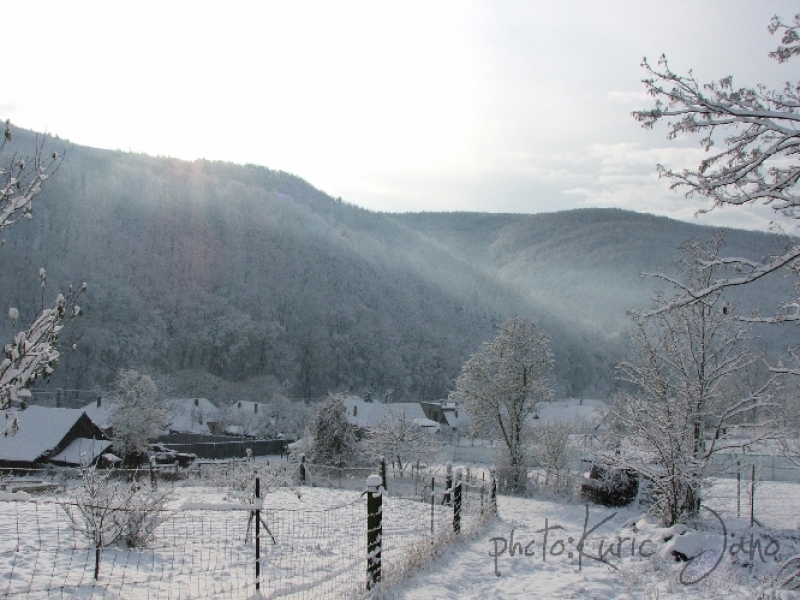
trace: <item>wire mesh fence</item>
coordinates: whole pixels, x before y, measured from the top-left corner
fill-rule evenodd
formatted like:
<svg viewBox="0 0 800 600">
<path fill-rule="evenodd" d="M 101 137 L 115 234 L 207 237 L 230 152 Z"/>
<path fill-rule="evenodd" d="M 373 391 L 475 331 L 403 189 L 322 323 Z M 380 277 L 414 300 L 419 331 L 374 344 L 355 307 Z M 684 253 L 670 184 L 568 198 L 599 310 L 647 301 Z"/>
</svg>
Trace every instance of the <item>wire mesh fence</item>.
<svg viewBox="0 0 800 600">
<path fill-rule="evenodd" d="M 258 590 L 264 597 L 316 598 L 359 598 L 367 592 L 367 500 L 363 493 L 366 474 L 377 474 L 375 467 L 366 471 L 307 465 L 305 482 L 300 478 L 302 463 L 224 463 L 150 483 L 150 472 L 114 473 L 118 481 L 152 490 L 170 487 L 169 502 L 150 517 L 155 524 L 149 544 L 133 548 L 119 539 L 110 544 L 100 543 L 74 525 L 79 502 L 74 493 L 82 485 L 66 470 L 4 474 L 5 491 L 0 492 L 0 575 L 0 596 L 34 598 L 248 598 Z M 489 511 L 490 494 L 487 482 L 450 469 L 435 473 L 398 473 L 384 467 L 381 478 L 384 578 L 389 582 L 430 559 L 433 553 L 455 535 L 456 519 L 461 532 L 470 532 L 485 522 Z M 336 490 L 316 485 L 333 481 L 342 483 Z M 261 498 L 257 497 L 254 480 L 263 482 Z M 133 509 L 117 506 L 113 518 Z M 90 511 L 101 512 L 109 507 L 89 506 Z"/>
<path fill-rule="evenodd" d="M 704 494 L 704 504 L 714 510 L 729 524 L 735 524 L 739 526 L 759 526 L 774 529 L 796 529 L 800 524 L 800 514 L 797 508 L 797 502 L 800 495 L 800 484 L 793 481 L 776 481 L 768 479 L 772 476 L 770 467 L 752 463 L 740 465 L 738 470 L 723 477 L 713 479 Z"/>
</svg>

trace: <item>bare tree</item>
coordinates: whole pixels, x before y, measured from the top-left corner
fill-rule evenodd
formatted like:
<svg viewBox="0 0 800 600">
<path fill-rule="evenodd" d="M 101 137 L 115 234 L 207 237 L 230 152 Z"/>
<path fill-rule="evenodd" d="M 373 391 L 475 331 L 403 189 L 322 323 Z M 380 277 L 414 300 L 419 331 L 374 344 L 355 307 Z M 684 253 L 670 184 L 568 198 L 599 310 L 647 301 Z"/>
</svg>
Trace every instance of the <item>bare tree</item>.
<svg viewBox="0 0 800 600">
<path fill-rule="evenodd" d="M 699 511 L 703 485 L 708 477 L 719 472 L 721 461 L 717 460 L 719 454 L 742 449 L 774 436 L 778 426 L 777 407 L 771 396 L 772 379 L 766 378 L 754 387 L 741 384 L 761 360 L 746 348 L 750 325 L 735 319 L 733 308 L 724 303 L 720 292 L 716 291 L 691 304 L 679 304 L 662 292 L 657 293 L 651 316 L 630 312 L 633 322 L 632 340 L 634 360 L 621 363 L 618 368 L 620 379 L 633 388 L 633 392 L 619 394 L 609 411 L 611 427 L 605 449 L 599 452 L 600 459 L 611 467 L 633 471 L 655 487 L 654 509 L 665 526 L 695 518 Z M 680 266 L 687 284 L 701 289 L 715 278 L 715 271 L 706 264 L 707 256 L 718 252 L 723 239 L 719 236 L 706 245 L 691 241 L 683 247 L 689 257 Z"/>
<path fill-rule="evenodd" d="M 374 427 L 370 429 L 364 442 L 365 452 L 371 460 L 383 456 L 399 461 L 398 468 L 402 471 L 417 460 L 430 464 L 437 456 L 440 450 L 440 446 L 428 431 L 407 414 L 406 409 L 401 410 L 387 415 Z"/>
<path fill-rule="evenodd" d="M 498 435 L 505 445 L 506 473 L 504 478 L 510 491 L 524 490 L 528 462 L 527 444 L 530 440 L 530 420 L 538 402 L 552 400 L 553 392 L 549 384 L 549 376 L 553 367 L 553 358 L 549 346 L 549 337 L 533 323 L 517 317 L 512 317 L 501 326 L 496 337 L 482 346 L 480 350 L 466 362 L 449 399 L 463 404 L 470 417 L 474 429 L 481 434 Z"/>
<path fill-rule="evenodd" d="M 59 334 L 65 321 L 79 316 L 82 309 L 75 303 L 77 295 L 84 291 L 86 287 L 84 283 L 79 289 L 70 289 L 66 295 L 59 293 L 52 306 L 47 308 L 23 331 L 17 333 L 12 341 L 4 346 L 2 359 L 0 363 L 0 411 L 7 412 L 15 406 L 26 402 L 31 393 L 27 389 L 36 378 L 49 376 L 57 364 L 60 354 L 57 348 Z M 43 154 L 44 139 L 41 144 L 37 144 L 34 156 L 29 160 L 13 156 L 7 168 L 0 168 L 0 232 L 21 218 L 32 218 L 32 200 L 41 192 L 43 184 L 57 169 L 63 157 L 54 152 L 48 157 Z M 0 156 L 4 153 L 12 136 L 10 122 L 6 120 L 3 139 L 0 143 Z M 3 435 L 12 435 L 18 430 L 18 420 L 14 417 L 9 420 Z M 7 313 L 15 324 L 19 318 L 19 310 L 12 307 Z M 45 271 L 40 269 L 40 279 L 44 290 Z"/>
<path fill-rule="evenodd" d="M 569 469 L 571 462 L 571 454 L 573 446 L 571 442 L 571 436 L 579 431 L 581 424 L 575 419 L 559 419 L 546 422 L 539 422 L 534 429 L 531 453 L 534 464 L 545 471 L 544 487 L 557 493 L 564 490 L 569 481 Z"/>
<path fill-rule="evenodd" d="M 114 447 L 128 461 L 137 455 L 148 454 L 149 443 L 165 430 L 169 423 L 169 413 L 159 405 L 159 391 L 152 379 L 148 376 L 131 369 L 120 371 L 116 383 L 118 396 L 110 417 Z"/>
<path fill-rule="evenodd" d="M 672 71 L 663 55 L 655 68 L 645 59 L 643 65 L 649 75 L 644 81 L 648 94 L 655 98 L 655 107 L 632 114 L 648 130 L 660 122 L 666 122 L 669 140 L 684 134 L 699 134 L 702 147 L 711 154 L 696 168 L 676 171 L 658 164 L 658 174 L 671 180 L 671 188 L 684 190 L 687 196 L 698 195 L 709 199 L 712 205 L 698 212 L 707 212 L 722 206 L 740 206 L 759 203 L 772 207 L 778 220 L 795 226 L 800 215 L 800 195 L 797 190 L 800 177 L 800 82 L 787 83 L 781 91 L 767 89 L 763 86 L 735 88 L 731 76 L 709 84 L 699 84 L 692 75 L 683 76 Z M 749 284 L 785 267 L 796 275 L 800 269 L 800 248 L 794 238 L 787 237 L 787 246 L 782 253 L 762 260 L 737 257 L 711 256 L 705 266 L 717 270 L 718 276 L 703 281 L 702 287 L 686 286 L 670 303 L 657 307 L 662 311 L 697 301 L 728 287 Z M 769 56 L 783 63 L 799 52 L 798 33 L 800 18 L 798 14 L 790 25 L 775 17 L 769 25 L 770 33 L 783 32 L 782 45 Z M 775 315 L 759 320 L 780 322 L 800 320 L 800 299 L 795 298 L 779 307 Z"/>
</svg>

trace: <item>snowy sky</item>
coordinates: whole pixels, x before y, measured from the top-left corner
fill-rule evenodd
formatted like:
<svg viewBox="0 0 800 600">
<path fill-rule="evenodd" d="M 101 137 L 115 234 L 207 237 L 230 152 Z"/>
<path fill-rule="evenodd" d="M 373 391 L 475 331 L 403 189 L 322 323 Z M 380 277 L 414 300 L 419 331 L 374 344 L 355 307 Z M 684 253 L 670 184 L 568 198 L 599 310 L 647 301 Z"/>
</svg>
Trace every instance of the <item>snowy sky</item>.
<svg viewBox="0 0 800 600">
<path fill-rule="evenodd" d="M 696 166 L 702 153 L 695 138 L 668 142 L 664 128 L 645 132 L 629 114 L 652 104 L 644 94 L 642 57 L 655 61 L 664 52 L 678 73 L 692 69 L 700 82 L 734 74 L 734 84 L 764 83 L 774 87 L 797 78 L 798 60 L 781 66 L 766 56 L 780 41 L 766 30 L 774 13 L 788 20 L 800 7 L 787 0 L 554 1 L 267 1 L 211 3 L 138 0 L 134 2 L 23 2 L 0 0 L 0 10 L 14 20 L 3 24 L 4 74 L 0 95 L 0 118 L 85 145 L 194 159 L 200 157 L 263 165 L 297 174 L 325 192 L 361 206 L 380 211 L 463 210 L 502 212 L 543 212 L 580 207 L 615 206 L 691 220 L 702 202 L 684 199 L 656 177 L 655 164 Z M 738 210 L 721 211 L 696 219 L 701 223 L 763 229 L 772 213 L 763 209 L 748 213 Z"/>
</svg>

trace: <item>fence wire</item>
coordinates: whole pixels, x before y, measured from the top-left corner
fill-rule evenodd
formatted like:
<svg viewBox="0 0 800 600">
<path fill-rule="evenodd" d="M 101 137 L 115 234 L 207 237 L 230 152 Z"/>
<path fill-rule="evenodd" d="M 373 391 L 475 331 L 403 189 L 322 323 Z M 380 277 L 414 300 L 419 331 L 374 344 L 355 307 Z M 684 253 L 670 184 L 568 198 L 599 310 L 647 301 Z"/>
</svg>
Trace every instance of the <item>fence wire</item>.
<svg viewBox="0 0 800 600">
<path fill-rule="evenodd" d="M 367 509 L 363 492 L 367 475 L 376 473 L 376 468 L 361 470 L 307 465 L 305 486 L 301 485 L 298 463 L 232 462 L 181 473 L 179 478 L 169 471 L 169 482 L 157 478 L 158 489 L 171 488 L 172 499 L 158 516 L 153 538 L 145 548 L 130 548 L 120 541 L 101 549 L 98 557 L 93 542 L 74 528 L 66 512 L 78 506 L 70 503 L 69 490 L 80 485 L 67 471 L 6 475 L 0 498 L 0 597 L 53 598 L 60 597 L 154 599 L 246 598 L 254 595 L 257 583 L 264 598 L 361 598 L 366 594 L 367 540 Z M 435 474 L 385 471 L 388 491 L 384 492 L 382 553 L 387 583 L 429 562 L 435 547 L 445 544 L 454 536 L 455 475 L 441 469 Z M 487 484 L 471 474 L 461 485 L 460 531 L 469 532 L 483 523 L 484 508 L 488 514 L 489 494 Z M 256 573 L 255 543 L 256 517 L 259 521 L 259 577 Z M 255 500 L 255 477 L 263 478 L 261 503 Z M 339 489 L 307 486 L 331 483 Z M 149 472 L 135 474 L 149 483 Z M 60 495 L 61 501 L 52 500 L 55 488 Z M 26 492 L 44 494 L 30 497 Z"/>
<path fill-rule="evenodd" d="M 359 498 L 350 503 L 330 509 L 310 510 L 261 510 L 261 516 L 268 531 L 262 534 L 262 575 L 261 590 L 264 597 L 312 598 L 342 598 L 363 596 L 365 581 L 366 549 L 366 516 L 365 499 Z"/>
<path fill-rule="evenodd" d="M 704 492 L 704 505 L 718 512 L 729 527 L 759 526 L 772 529 L 797 529 L 800 523 L 797 507 L 798 498 L 800 493 L 800 485 L 795 482 L 762 480 L 760 469 L 750 466 L 736 477 L 715 478 Z"/>
</svg>

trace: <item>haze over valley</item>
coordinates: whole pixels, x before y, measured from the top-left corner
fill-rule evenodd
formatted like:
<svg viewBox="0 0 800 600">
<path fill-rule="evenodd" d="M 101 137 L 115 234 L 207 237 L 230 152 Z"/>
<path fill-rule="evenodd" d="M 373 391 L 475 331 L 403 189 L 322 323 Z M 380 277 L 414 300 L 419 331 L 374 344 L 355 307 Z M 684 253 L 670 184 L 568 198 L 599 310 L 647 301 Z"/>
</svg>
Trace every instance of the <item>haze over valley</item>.
<svg viewBox="0 0 800 600">
<path fill-rule="evenodd" d="M 232 398 L 258 400 L 276 392 L 299 398 L 317 398 L 331 391 L 366 392 L 398 399 L 435 400 L 446 396 L 465 361 L 511 313 L 531 318 L 551 335 L 556 364 L 553 384 L 559 397 L 607 397 L 615 390 L 614 365 L 625 354 L 626 309 L 647 306 L 657 281 L 640 273 L 672 271 L 680 243 L 689 238 L 707 239 L 715 229 L 618 209 L 588 209 L 542 214 L 436 213 L 391 214 L 370 211 L 329 196 L 299 177 L 264 167 L 198 160 L 193 162 L 77 146 L 61 139 L 47 138 L 45 151 L 66 151 L 65 159 L 34 204 L 34 218 L 5 231 L 0 268 L 2 306 L 19 308 L 23 320 L 30 320 L 60 291 L 86 281 L 89 289 L 81 300 L 84 316 L 69 325 L 62 336 L 62 360 L 52 380 L 36 389 L 106 390 L 121 368 L 133 367 L 160 377 L 174 394 L 200 396 L 226 402 Z M 728 232 L 727 254 L 759 257 L 781 250 L 786 241 L 773 234 L 736 230 Z M 740 292 L 743 309 L 772 308 L 788 295 L 791 282 L 775 277 Z M 787 329 L 763 329 L 759 345 L 774 358 L 791 346 Z M 37 144 L 33 134 L 16 129 L 10 154 L 29 155 Z M 44 291 L 37 276 L 40 266 L 48 273 Z M 6 339 L 15 332 L 7 318 L 2 322 Z"/>
</svg>

